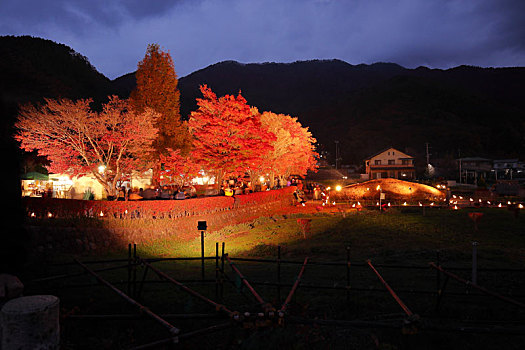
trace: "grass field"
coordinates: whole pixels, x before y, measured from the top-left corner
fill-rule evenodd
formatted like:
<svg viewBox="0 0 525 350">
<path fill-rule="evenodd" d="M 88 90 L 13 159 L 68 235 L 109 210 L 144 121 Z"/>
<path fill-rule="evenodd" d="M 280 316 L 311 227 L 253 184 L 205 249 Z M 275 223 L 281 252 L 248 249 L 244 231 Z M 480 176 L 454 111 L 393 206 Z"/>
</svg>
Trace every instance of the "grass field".
<svg viewBox="0 0 525 350">
<path fill-rule="evenodd" d="M 437 288 L 445 283 L 445 277 L 428 267 L 428 262 L 439 260 L 444 268 L 466 268 L 452 271 L 466 280 L 471 278 L 472 242 L 477 241 L 478 284 L 498 293 L 507 295 L 521 303 L 525 302 L 525 271 L 504 271 L 504 269 L 523 269 L 525 261 L 525 212 L 519 215 L 502 208 L 462 210 L 407 208 L 380 213 L 376 211 L 320 212 L 313 210 L 284 213 L 270 217 L 262 217 L 250 223 L 227 227 L 218 232 L 205 232 L 205 255 L 216 256 L 216 242 L 225 244 L 225 252 L 235 258 L 258 258 L 273 261 L 267 263 L 240 261 L 234 263 L 263 298 L 278 309 L 288 294 L 305 258 L 309 258 L 301 283 L 290 304 L 289 314 L 302 320 L 287 318 L 284 327 L 234 327 L 181 341 L 180 347 L 186 349 L 206 348 L 227 349 L 396 349 L 525 349 L 525 337 L 500 333 L 519 332 L 525 320 L 524 309 L 492 297 L 488 297 L 451 279 L 447 282 L 444 295 L 437 308 Z M 92 285 L 95 279 L 85 275 L 27 285 L 27 294 L 47 293 L 60 296 L 63 309 L 62 336 L 64 349 L 125 349 L 168 337 L 166 330 L 149 320 L 80 319 L 77 315 L 110 314 L 134 314 L 137 310 L 107 288 Z M 226 262 L 224 284 L 216 284 L 215 259 L 205 261 L 206 284 L 192 282 L 201 278 L 201 261 L 156 261 L 155 266 L 194 289 L 236 311 L 259 311 L 258 302 Z M 166 317 L 184 333 L 223 322 L 217 319 L 182 319 L 180 314 L 213 313 L 213 308 L 172 285 L 161 283 L 150 270 L 146 278 L 147 283 L 137 299 L 159 314 L 171 314 Z M 137 255 L 147 258 L 200 256 L 200 238 L 197 234 L 193 241 L 172 239 L 145 246 L 137 246 Z M 419 332 L 404 335 L 400 328 L 407 316 L 366 263 L 368 258 L 411 311 L 421 317 Z M 54 265 L 47 261 L 32 269 L 32 278 L 82 271 L 76 265 Z M 99 273 L 127 293 L 128 270 L 124 268 Z M 100 256 L 78 256 L 81 261 L 126 258 L 126 251 Z M 468 213 L 473 211 L 483 213 L 476 232 Z M 304 233 L 297 219 L 310 219 L 310 230 Z M 116 262 L 89 265 L 94 269 L 124 264 Z M 276 261 L 278 245 L 283 260 L 295 263 L 277 265 Z M 136 269 L 136 280 L 140 283 L 145 269 L 142 265 Z M 61 256 L 58 261 L 71 261 L 71 256 Z M 279 278 L 282 284 L 280 289 L 273 285 Z M 340 265 L 321 265 L 326 262 L 340 262 Z M 351 264 L 348 270 L 346 262 L 349 254 Z"/>
</svg>

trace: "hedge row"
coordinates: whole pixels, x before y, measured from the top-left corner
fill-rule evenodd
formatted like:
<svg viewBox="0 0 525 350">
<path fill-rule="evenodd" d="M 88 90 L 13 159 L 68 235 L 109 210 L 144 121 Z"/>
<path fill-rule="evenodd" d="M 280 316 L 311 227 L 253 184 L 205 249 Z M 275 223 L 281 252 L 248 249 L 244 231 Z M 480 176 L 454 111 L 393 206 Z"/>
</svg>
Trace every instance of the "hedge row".
<svg viewBox="0 0 525 350">
<path fill-rule="evenodd" d="M 68 218 L 73 217 L 103 217 L 126 218 L 176 218 L 209 214 L 239 208 L 251 207 L 278 201 L 291 204 L 294 187 L 288 187 L 283 189 L 259 192 L 231 197 L 221 196 L 197 198 L 182 200 L 159 200 L 125 201 L 94 201 L 48 198 L 25 197 L 23 200 L 28 216 L 41 218 L 50 217 Z"/>
</svg>

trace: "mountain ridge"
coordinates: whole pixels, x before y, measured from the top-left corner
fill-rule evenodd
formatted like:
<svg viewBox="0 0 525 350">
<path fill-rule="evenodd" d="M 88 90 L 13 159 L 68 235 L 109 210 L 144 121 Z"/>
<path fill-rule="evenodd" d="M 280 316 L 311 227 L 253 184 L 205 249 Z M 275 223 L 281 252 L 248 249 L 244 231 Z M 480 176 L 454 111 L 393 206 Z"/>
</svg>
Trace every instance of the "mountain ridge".
<svg viewBox="0 0 525 350">
<path fill-rule="evenodd" d="M 424 163 L 424 143 L 430 142 L 434 157 L 453 159 L 459 156 L 474 155 L 489 157 L 525 158 L 525 67 L 485 68 L 465 65 L 444 69 L 423 67 L 405 68 L 395 63 L 381 62 L 353 65 L 338 59 L 290 62 L 240 63 L 233 60 L 218 62 L 179 78 L 179 89 L 181 93 L 181 115 L 186 118 L 196 107 L 195 99 L 201 97 L 198 86 L 205 83 L 218 95 L 242 93 L 250 105 L 258 107 L 260 111 L 270 111 L 292 115 L 310 129 L 319 142 L 319 150 L 333 157 L 334 141 L 339 141 L 343 162 L 358 164 L 367 156 L 390 145 L 415 155 L 420 164 Z M 0 82 L 2 122 L 8 128 L 12 127 L 18 103 L 41 101 L 43 97 L 94 98 L 95 102 L 100 102 L 111 93 L 127 98 L 135 85 L 134 72 L 110 80 L 96 70 L 85 57 L 64 45 L 44 39 L 25 37 L 0 37 L 0 70 L 5 78 Z M 28 76 L 28 64 L 33 75 Z"/>
</svg>

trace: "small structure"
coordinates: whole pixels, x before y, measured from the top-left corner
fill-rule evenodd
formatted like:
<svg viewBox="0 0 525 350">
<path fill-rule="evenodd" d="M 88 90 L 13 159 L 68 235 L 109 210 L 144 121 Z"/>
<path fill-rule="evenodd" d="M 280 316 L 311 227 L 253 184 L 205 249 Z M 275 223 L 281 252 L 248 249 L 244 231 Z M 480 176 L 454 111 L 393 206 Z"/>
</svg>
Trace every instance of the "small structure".
<svg viewBox="0 0 525 350">
<path fill-rule="evenodd" d="M 516 178 L 520 178 L 525 176 L 525 162 L 522 162 L 517 159 L 500 159 L 493 161 L 493 169 L 496 181 L 500 179 L 512 180 Z"/>
<path fill-rule="evenodd" d="M 458 158 L 458 165 L 460 176 L 460 183 L 472 183 L 476 186 L 480 178 L 486 179 L 488 174 L 492 171 L 492 160 L 490 159 L 479 157 L 471 157 L 467 158 Z"/>
<path fill-rule="evenodd" d="M 368 175 L 368 179 L 392 178 L 404 180 L 410 180 L 415 179 L 415 175 L 414 158 L 392 147 L 390 147 L 382 151 L 371 156 L 365 160 L 365 164 L 366 174 Z"/>
<path fill-rule="evenodd" d="M 22 180 L 22 196 L 26 196 L 37 197 L 44 196 L 56 198 L 77 199 L 87 199 L 86 194 L 92 195 L 93 199 L 99 200 L 105 198 L 106 194 L 102 185 L 97 181 L 93 175 L 88 175 L 77 177 L 72 177 L 66 174 L 49 174 L 48 180 Z M 125 181 L 123 181 L 118 185 L 133 189 L 146 188 L 151 185 L 152 171 L 149 170 L 144 173 L 136 173 Z"/>
</svg>

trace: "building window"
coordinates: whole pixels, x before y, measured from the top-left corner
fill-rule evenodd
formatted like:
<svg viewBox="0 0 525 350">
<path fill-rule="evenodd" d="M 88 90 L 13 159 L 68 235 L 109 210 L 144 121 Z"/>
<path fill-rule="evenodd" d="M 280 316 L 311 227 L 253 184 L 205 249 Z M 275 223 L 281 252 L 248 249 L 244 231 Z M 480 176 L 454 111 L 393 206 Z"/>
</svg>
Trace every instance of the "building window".
<svg viewBox="0 0 525 350">
<path fill-rule="evenodd" d="M 375 160 L 374 164 L 377 165 L 381 165 L 381 160 Z"/>
<path fill-rule="evenodd" d="M 403 165 L 410 165 L 412 164 L 412 160 L 410 159 L 403 159 L 402 162 Z"/>
<path fill-rule="evenodd" d="M 390 159 L 389 161 L 388 159 L 388 165 L 394 165 L 395 164 L 395 160 L 394 159 Z"/>
</svg>

